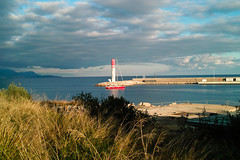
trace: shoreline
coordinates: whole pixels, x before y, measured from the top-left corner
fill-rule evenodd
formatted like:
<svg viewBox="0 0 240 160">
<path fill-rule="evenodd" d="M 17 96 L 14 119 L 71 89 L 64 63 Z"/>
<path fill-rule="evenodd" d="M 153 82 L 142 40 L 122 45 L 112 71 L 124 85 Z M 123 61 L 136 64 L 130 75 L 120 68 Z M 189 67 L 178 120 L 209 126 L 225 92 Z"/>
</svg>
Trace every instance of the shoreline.
<svg viewBox="0 0 240 160">
<path fill-rule="evenodd" d="M 135 105 L 133 104 L 135 108 L 139 110 L 144 112 L 148 112 L 148 114 L 152 116 L 163 117 L 176 117 L 174 118 L 184 117 L 190 119 L 195 118 L 199 118 L 199 115 L 203 113 L 204 112 L 206 116 L 217 115 L 222 114 L 220 115 L 225 115 L 229 112 L 231 112 L 231 113 L 236 111 L 236 107 L 234 106 L 227 105 L 209 104 L 188 103 L 182 103 L 176 104 L 178 103 L 173 103 L 168 105 L 160 106 L 161 105 L 155 106 L 146 102 L 142 102 L 137 105 Z"/>
<path fill-rule="evenodd" d="M 235 114 L 237 110 L 237 107 L 229 105 L 210 104 L 192 103 L 175 103 L 177 102 L 167 105 L 156 105 L 156 106 L 150 103 L 146 102 L 140 102 L 140 103 L 136 105 L 133 103 L 129 103 L 128 106 L 132 106 L 133 107 L 137 110 L 144 112 L 151 116 L 155 117 L 159 119 L 171 119 L 186 118 L 190 120 L 193 119 L 206 117 L 219 116 L 227 116 L 227 114 Z M 47 102 L 48 104 L 49 105 L 60 111 L 69 111 L 83 109 L 83 107 L 77 103 L 73 101 L 67 101 L 63 100 L 65 101 L 50 101 L 42 102 L 43 104 Z"/>
</svg>

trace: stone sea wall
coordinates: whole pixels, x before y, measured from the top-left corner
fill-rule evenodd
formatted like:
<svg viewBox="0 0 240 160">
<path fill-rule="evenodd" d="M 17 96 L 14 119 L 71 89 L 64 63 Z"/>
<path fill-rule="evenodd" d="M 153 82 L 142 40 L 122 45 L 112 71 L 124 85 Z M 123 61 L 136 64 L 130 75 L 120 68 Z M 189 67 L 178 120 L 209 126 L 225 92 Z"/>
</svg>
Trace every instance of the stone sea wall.
<svg viewBox="0 0 240 160">
<path fill-rule="evenodd" d="M 197 84 L 203 82 L 225 82 L 229 80 L 227 79 L 232 79 L 234 84 L 235 84 L 236 80 L 239 80 L 240 80 L 240 78 L 239 77 L 235 78 L 217 77 L 200 77 L 194 78 L 194 77 L 192 78 L 133 78 L 132 80 L 113 82 L 103 82 L 96 85 L 97 86 L 122 86 L 141 85 L 178 85 Z M 235 83 L 234 81 L 235 79 Z M 238 82 L 239 83 L 240 81 Z"/>
</svg>

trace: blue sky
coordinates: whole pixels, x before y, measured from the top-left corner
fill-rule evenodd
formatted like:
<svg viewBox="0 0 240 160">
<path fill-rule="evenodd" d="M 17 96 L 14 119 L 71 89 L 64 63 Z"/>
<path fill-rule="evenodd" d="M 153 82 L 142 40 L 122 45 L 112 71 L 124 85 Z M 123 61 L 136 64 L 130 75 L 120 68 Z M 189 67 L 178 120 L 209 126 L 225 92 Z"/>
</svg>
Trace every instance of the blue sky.
<svg viewBox="0 0 240 160">
<path fill-rule="evenodd" d="M 240 1 L 236 0 L 147 0 L 86 0 L 82 1 L 74 0 L 62 0 L 58 1 L 50 0 L 12 0 L 8 1 L 0 1 L 0 14 L 1 18 L 0 29 L 0 68 L 11 69 L 18 71 L 33 71 L 43 75 L 47 74 L 65 76 L 106 76 L 110 75 L 110 65 L 111 59 L 117 57 L 123 74 L 136 76 L 159 74 L 157 75 L 194 74 L 212 74 L 213 70 L 218 74 L 239 74 L 240 58 Z"/>
</svg>

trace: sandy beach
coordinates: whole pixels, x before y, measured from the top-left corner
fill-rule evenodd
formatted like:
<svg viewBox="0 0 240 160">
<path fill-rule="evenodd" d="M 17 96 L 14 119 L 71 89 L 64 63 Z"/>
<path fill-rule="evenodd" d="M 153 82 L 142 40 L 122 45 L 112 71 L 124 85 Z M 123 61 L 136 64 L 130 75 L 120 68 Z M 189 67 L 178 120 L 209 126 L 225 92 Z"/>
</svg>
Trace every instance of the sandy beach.
<svg viewBox="0 0 240 160">
<path fill-rule="evenodd" d="M 204 111 L 207 116 L 211 114 L 225 114 L 228 112 L 233 112 L 237 109 L 233 106 L 224 105 L 208 104 L 201 104 L 187 103 L 183 103 L 179 104 L 175 103 L 169 105 L 163 106 L 155 106 L 145 102 L 146 103 L 140 103 L 135 107 L 139 110 L 143 111 L 147 111 L 149 115 L 153 115 L 161 117 L 181 117 L 183 116 L 189 118 L 195 118 L 199 117 L 198 115 Z"/>
</svg>

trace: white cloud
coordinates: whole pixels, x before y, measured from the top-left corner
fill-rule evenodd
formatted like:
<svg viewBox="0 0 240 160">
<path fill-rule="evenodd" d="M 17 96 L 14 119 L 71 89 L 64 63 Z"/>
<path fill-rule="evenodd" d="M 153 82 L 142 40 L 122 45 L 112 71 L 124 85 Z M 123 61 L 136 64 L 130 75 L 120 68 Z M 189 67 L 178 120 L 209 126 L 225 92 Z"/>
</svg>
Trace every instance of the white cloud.
<svg viewBox="0 0 240 160">
<path fill-rule="evenodd" d="M 220 66 L 223 66 L 227 68 L 230 67 L 236 66 L 240 59 L 238 59 L 230 57 L 225 57 L 216 55 L 208 54 L 202 54 L 204 55 L 188 56 L 183 58 L 179 58 L 181 59 L 177 61 L 178 65 L 185 66 L 189 68 L 187 69 L 201 69 L 216 68 Z"/>
<path fill-rule="evenodd" d="M 190 55 L 189 57 L 188 55 L 185 59 L 184 57 L 183 64 L 189 63 L 191 59 Z"/>
</svg>

